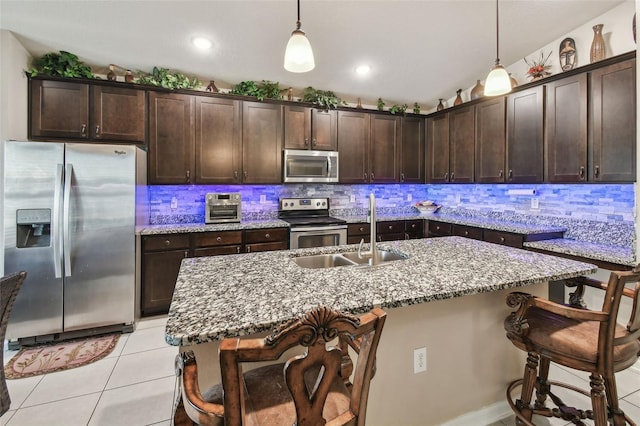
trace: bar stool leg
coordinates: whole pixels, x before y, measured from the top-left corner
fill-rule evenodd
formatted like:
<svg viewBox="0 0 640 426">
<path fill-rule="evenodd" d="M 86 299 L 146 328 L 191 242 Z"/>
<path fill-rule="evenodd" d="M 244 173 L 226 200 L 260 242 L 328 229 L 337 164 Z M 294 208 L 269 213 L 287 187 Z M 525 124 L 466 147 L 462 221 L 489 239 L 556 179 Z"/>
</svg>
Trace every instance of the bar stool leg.
<svg viewBox="0 0 640 426">
<path fill-rule="evenodd" d="M 624 426 L 627 424 L 623 412 L 619 407 L 617 389 L 615 377 L 615 373 L 607 373 L 603 374 L 605 390 L 606 394 L 607 402 L 611 415 L 612 425 L 615 426 Z"/>
<path fill-rule="evenodd" d="M 592 373 L 590 376 L 591 396 L 591 400 L 593 409 L 593 418 L 595 426 L 607 426 L 607 409 L 604 383 L 602 377 L 598 374 Z"/>
<path fill-rule="evenodd" d="M 539 357 L 537 353 L 529 351 L 525 367 L 521 393 L 521 398 L 516 401 L 516 406 L 523 417 L 530 422 L 533 414 L 532 406 L 530 405 L 536 380 Z"/>
<path fill-rule="evenodd" d="M 535 409 L 546 409 L 546 401 L 550 388 L 548 381 L 548 377 L 550 365 L 550 359 L 541 356 L 539 370 L 536 387 L 536 396 Z"/>
</svg>

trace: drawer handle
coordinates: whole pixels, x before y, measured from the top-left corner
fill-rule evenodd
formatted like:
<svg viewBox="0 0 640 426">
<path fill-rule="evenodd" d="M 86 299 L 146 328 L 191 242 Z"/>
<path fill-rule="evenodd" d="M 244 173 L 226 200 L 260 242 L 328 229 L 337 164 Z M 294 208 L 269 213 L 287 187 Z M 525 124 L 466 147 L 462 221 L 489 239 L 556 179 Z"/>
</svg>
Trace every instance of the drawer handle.
<svg viewBox="0 0 640 426">
<path fill-rule="evenodd" d="M 374 173 L 375 172 L 371 172 L 370 175 L 371 182 L 372 180 L 373 182 L 375 178 Z"/>
<path fill-rule="evenodd" d="M 265 233 L 265 238 L 268 239 L 270 239 L 270 235 L 268 232 L 266 235 Z"/>
<path fill-rule="evenodd" d="M 306 138 L 304 140 L 304 146 L 308 146 L 309 144 L 309 140 L 310 139 Z"/>
<path fill-rule="evenodd" d="M 95 130 L 96 137 L 99 138 L 101 137 L 100 130 L 100 125 L 96 125 Z"/>
<path fill-rule="evenodd" d="M 400 177 L 400 181 L 403 182 L 405 181 L 405 174 L 403 173 L 401 173 Z"/>
<path fill-rule="evenodd" d="M 583 180 L 585 175 L 585 170 L 584 166 L 581 166 L 579 169 L 579 176 L 581 180 Z"/>
<path fill-rule="evenodd" d="M 508 173 L 508 179 L 511 180 L 513 179 L 513 171 L 511 168 Z"/>
<path fill-rule="evenodd" d="M 237 246 L 236 248 L 236 252 L 239 253 L 240 253 L 240 246 Z"/>
<path fill-rule="evenodd" d="M 171 245 L 171 241 L 169 240 L 165 240 L 164 243 L 165 246 L 169 246 Z"/>
<path fill-rule="evenodd" d="M 596 164 L 594 173 L 595 177 L 599 177 L 600 173 L 600 169 L 598 165 L 597 166 Z"/>
<path fill-rule="evenodd" d="M 189 255 L 188 250 L 185 250 L 183 254 L 184 254 L 184 258 L 188 258 L 189 256 L 188 257 L 188 253 Z"/>
<path fill-rule="evenodd" d="M 221 242 L 222 240 L 221 236 L 218 236 L 216 239 L 217 242 Z"/>
<path fill-rule="evenodd" d="M 87 126 L 86 124 L 82 124 L 81 127 L 81 136 L 84 137 L 87 135 Z"/>
</svg>

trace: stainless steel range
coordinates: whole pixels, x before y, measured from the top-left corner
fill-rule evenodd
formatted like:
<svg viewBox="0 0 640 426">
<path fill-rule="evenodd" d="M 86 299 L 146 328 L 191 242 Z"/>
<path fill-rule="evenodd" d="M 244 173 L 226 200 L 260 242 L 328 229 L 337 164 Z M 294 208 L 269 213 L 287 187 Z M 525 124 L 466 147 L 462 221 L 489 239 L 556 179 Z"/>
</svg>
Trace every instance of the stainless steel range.
<svg viewBox="0 0 640 426">
<path fill-rule="evenodd" d="M 329 216 L 329 198 L 281 198 L 280 203 L 279 218 L 290 223 L 290 249 L 341 245 L 347 243 L 347 225 L 345 220 Z"/>
</svg>

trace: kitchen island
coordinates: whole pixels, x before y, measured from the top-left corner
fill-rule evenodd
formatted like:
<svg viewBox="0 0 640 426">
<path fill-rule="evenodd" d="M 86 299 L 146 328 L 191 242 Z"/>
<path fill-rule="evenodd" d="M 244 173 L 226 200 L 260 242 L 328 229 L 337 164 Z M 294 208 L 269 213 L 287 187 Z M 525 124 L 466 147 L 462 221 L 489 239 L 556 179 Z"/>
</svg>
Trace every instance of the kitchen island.
<svg viewBox="0 0 640 426">
<path fill-rule="evenodd" d="M 593 265 L 459 237 L 438 238 L 379 243 L 377 247 L 406 255 L 407 259 L 372 268 L 347 266 L 319 269 L 301 268 L 291 258 L 315 254 L 354 251 L 356 246 L 345 246 L 187 259 L 183 260 L 170 309 L 166 332 L 166 343 L 194 350 L 199 361 L 201 387 L 207 387 L 219 379 L 217 360 L 217 342 L 226 337 L 265 333 L 281 322 L 318 305 L 325 305 L 352 313 L 366 312 L 376 305 L 385 309 L 388 315 L 378 351 L 378 369 L 371 388 L 367 423 L 373 425 L 437 425 L 466 413 L 480 410 L 488 424 L 507 413 L 504 392 L 507 383 L 521 374 L 524 358 L 503 335 L 502 322 L 509 311 L 504 301 L 511 289 L 526 286 L 528 292 L 545 295 L 547 282 L 593 273 L 597 268 Z M 427 372 L 413 375 L 413 348 L 427 347 Z M 471 424 L 486 424 L 477 418 Z"/>
</svg>

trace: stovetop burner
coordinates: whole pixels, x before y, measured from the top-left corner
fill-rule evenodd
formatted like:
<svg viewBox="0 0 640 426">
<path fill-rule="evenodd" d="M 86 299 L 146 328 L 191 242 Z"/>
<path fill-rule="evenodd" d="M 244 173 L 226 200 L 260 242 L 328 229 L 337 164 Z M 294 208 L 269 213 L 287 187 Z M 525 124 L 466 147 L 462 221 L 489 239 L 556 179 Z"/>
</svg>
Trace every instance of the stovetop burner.
<svg viewBox="0 0 640 426">
<path fill-rule="evenodd" d="M 289 223 L 293 226 L 331 225 L 339 225 L 346 224 L 345 220 L 329 216 L 329 198 L 282 198 L 280 202 L 279 218 Z"/>
</svg>

